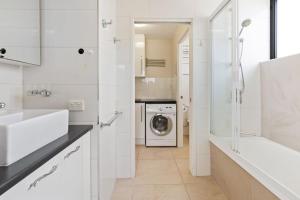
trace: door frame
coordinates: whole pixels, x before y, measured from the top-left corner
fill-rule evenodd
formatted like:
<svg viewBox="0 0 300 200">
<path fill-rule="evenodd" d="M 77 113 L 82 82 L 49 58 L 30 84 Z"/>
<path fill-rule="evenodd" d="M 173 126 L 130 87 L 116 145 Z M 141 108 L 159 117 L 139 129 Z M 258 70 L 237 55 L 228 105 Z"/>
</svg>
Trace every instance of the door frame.
<svg viewBox="0 0 300 200">
<path fill-rule="evenodd" d="M 131 173 L 131 178 L 135 177 L 136 171 L 136 161 L 135 154 L 136 156 L 135 139 L 135 110 L 134 112 L 135 106 L 135 67 L 133 66 L 133 62 L 135 58 L 134 40 L 135 32 L 135 27 L 134 25 L 136 22 L 141 23 L 187 23 L 191 25 L 190 33 L 191 31 L 190 43 L 193 45 L 189 48 L 193 50 L 193 47 L 197 46 L 197 42 L 193 36 L 194 30 L 199 26 L 197 22 L 198 18 L 174 19 L 147 18 L 136 18 L 132 17 L 131 20 L 131 34 L 132 42 L 131 40 L 132 50 L 131 48 L 132 56 L 132 72 L 131 76 L 132 84 L 132 91 L 131 118 L 131 130 L 132 135 L 131 140 L 131 163 L 130 167 Z M 192 175 L 197 176 L 204 175 L 198 173 L 199 164 L 198 159 L 200 154 L 198 146 L 202 143 L 196 139 L 199 137 L 197 136 L 198 132 L 196 128 L 190 129 L 190 148 L 189 153 L 190 151 L 189 161 L 190 165 L 189 167 Z M 200 74 L 194 74 L 196 75 L 190 76 L 190 82 L 194 82 L 191 79 L 197 78 L 201 78 Z M 193 61 L 191 67 L 192 69 L 196 68 L 200 64 Z M 196 58 L 198 52 L 191 50 L 193 59 Z M 192 92 L 197 88 L 195 87 L 189 92 Z M 198 102 L 194 101 L 193 103 L 197 104 Z M 193 119 L 193 115 L 191 115 L 191 120 Z M 191 93 L 189 97 L 192 97 Z M 190 127 L 192 126 L 190 123 Z M 207 175 L 209 174 L 204 174 Z"/>
</svg>

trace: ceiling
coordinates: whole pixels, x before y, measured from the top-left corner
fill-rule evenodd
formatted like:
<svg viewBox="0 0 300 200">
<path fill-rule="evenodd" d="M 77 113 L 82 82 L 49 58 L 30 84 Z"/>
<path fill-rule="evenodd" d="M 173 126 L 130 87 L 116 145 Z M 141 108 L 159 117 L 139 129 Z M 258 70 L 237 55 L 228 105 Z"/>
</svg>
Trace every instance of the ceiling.
<svg viewBox="0 0 300 200">
<path fill-rule="evenodd" d="M 143 34 L 147 37 L 145 38 L 154 39 L 173 39 L 177 30 L 179 26 L 188 26 L 187 24 L 177 23 L 154 23 L 142 24 L 140 23 L 135 25 L 135 33 L 138 34 Z"/>
</svg>

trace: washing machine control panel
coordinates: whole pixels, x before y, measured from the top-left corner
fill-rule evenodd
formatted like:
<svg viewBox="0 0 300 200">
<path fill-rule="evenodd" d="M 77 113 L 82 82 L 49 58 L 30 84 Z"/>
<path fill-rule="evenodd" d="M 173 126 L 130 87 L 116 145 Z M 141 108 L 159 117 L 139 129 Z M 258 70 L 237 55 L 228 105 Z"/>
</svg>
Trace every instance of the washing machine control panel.
<svg viewBox="0 0 300 200">
<path fill-rule="evenodd" d="M 146 107 L 146 112 L 150 112 L 167 113 L 176 113 L 176 105 L 174 104 L 147 104 Z"/>
</svg>

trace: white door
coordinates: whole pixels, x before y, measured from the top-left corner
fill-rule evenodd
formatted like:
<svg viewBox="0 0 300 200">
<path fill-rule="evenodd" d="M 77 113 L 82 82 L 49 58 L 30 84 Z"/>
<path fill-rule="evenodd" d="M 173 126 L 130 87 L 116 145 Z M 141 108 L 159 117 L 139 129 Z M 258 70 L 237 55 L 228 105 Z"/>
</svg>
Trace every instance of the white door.
<svg viewBox="0 0 300 200">
<path fill-rule="evenodd" d="M 116 69 L 116 47 L 117 43 L 114 42 L 116 26 L 115 0 L 99 0 L 99 122 L 108 122 L 113 117 L 116 110 Z M 98 185 L 98 199 L 105 200 L 110 200 L 116 178 L 116 133 L 115 122 L 112 126 L 108 126 L 101 129 L 99 127 L 98 146 Z"/>
<path fill-rule="evenodd" d="M 187 34 L 179 44 L 178 47 L 178 87 L 177 108 L 177 130 L 178 134 L 177 137 L 178 143 L 178 147 L 182 147 L 183 145 L 184 123 L 184 107 L 188 108 L 190 99 L 189 94 L 189 84 L 190 78 L 189 73 L 190 63 L 189 58 L 190 60 L 189 41 L 189 35 L 187 32 Z"/>
</svg>

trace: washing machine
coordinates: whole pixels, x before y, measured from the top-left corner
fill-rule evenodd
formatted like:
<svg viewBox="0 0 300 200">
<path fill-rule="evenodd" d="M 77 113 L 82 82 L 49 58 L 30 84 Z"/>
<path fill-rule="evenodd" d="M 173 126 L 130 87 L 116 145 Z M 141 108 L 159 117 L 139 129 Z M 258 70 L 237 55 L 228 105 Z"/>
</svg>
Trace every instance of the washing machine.
<svg viewBox="0 0 300 200">
<path fill-rule="evenodd" d="M 176 108 L 176 104 L 146 104 L 146 147 L 177 147 L 177 123 Z"/>
</svg>

